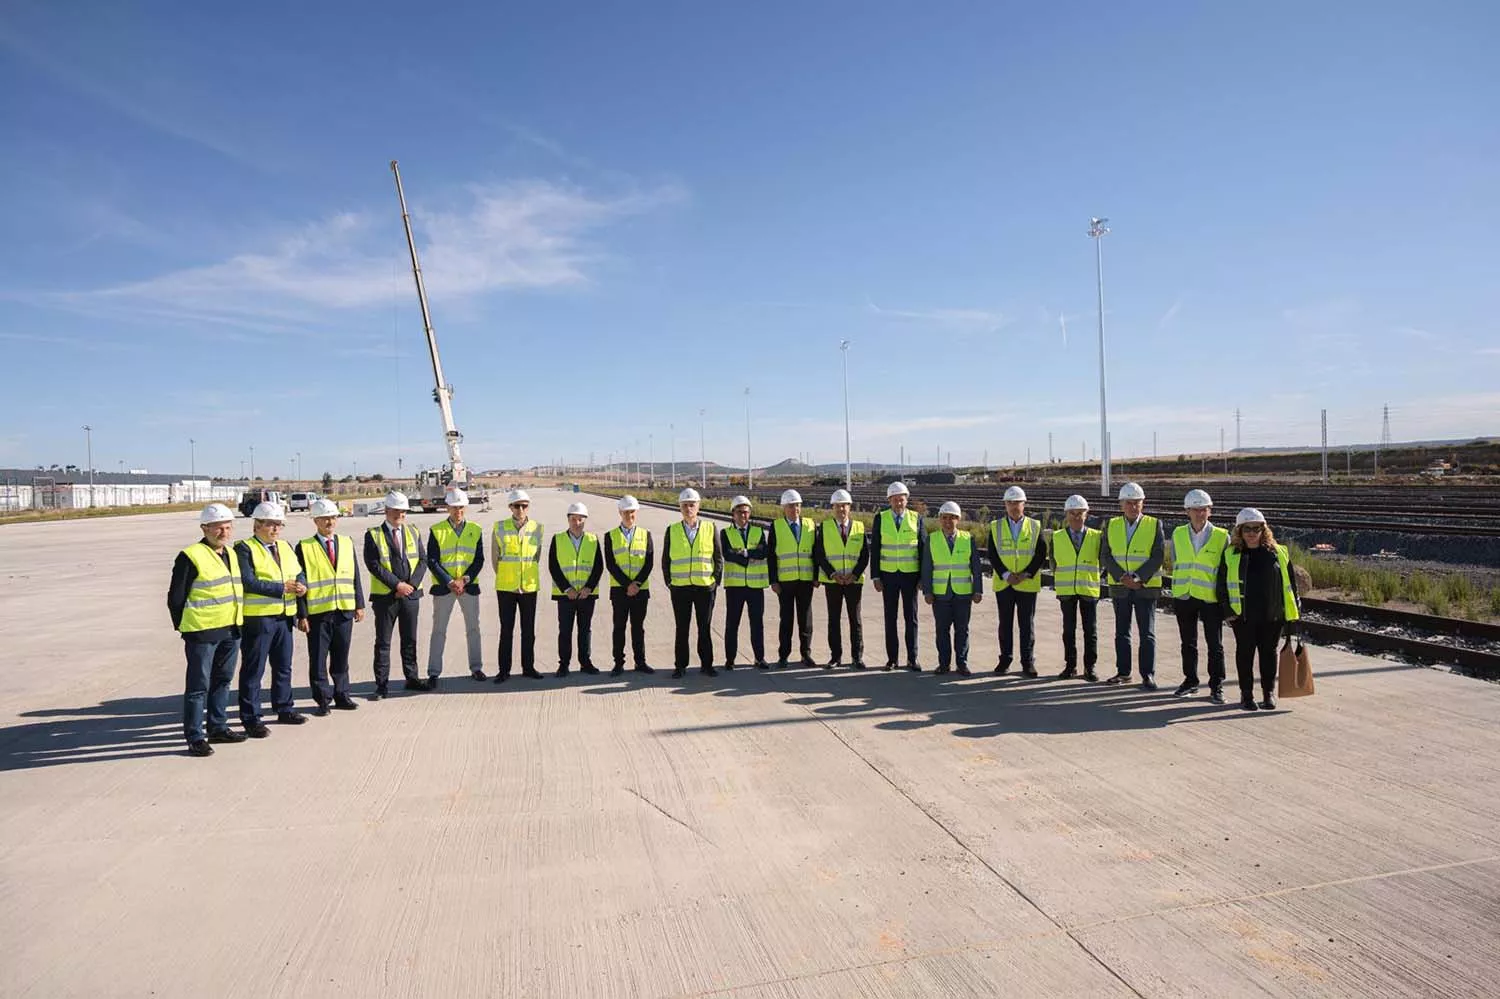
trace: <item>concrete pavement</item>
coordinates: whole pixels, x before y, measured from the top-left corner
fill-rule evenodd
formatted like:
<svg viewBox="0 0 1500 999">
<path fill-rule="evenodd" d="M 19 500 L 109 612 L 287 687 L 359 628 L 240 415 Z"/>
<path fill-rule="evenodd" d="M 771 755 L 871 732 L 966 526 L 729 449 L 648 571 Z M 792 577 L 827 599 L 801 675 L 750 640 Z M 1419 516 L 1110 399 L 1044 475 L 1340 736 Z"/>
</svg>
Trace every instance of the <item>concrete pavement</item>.
<svg viewBox="0 0 1500 999">
<path fill-rule="evenodd" d="M 1175 622 L 1158 622 L 1160 693 L 989 674 L 997 652 L 993 600 L 975 608 L 973 678 L 819 670 L 551 679 L 472 684 L 455 615 L 441 691 L 374 702 L 197 760 L 185 756 L 179 724 L 183 660 L 163 604 L 172 555 L 198 533 L 192 515 L 163 515 L 0 528 L 0 630 L 6 650 L 0 706 L 0 992 L 6 996 L 912 996 L 1493 995 L 1500 992 L 1494 945 L 1500 904 L 1500 687 L 1446 673 L 1317 648 L 1318 696 L 1254 715 L 1168 695 L 1179 676 Z M 646 626 L 653 665 L 670 667 L 671 607 L 658 588 Z M 1055 599 L 1042 597 L 1038 641 L 1043 676 L 1061 667 Z M 545 599 L 538 612 L 538 665 L 555 668 L 555 610 Z M 371 689 L 369 620 L 356 628 L 354 674 L 360 694 Z M 533 511 L 552 533 L 572 495 L 536 489 Z M 487 672 L 494 673 L 498 623 L 487 571 L 482 581 Z M 866 592 L 866 661 L 883 662 L 878 596 Z M 595 615 L 595 663 L 609 665 L 607 599 Z M 599 533 L 615 523 L 611 501 L 588 497 Z M 1101 610 L 1101 672 L 1108 672 L 1112 612 Z M 814 602 L 815 656 L 825 653 L 822 595 Z M 922 609 L 924 664 L 934 665 L 930 611 Z M 670 514 L 646 509 L 641 520 L 659 539 Z M 299 638 L 295 675 L 305 704 L 305 647 Z M 357 536 L 374 520 L 348 518 L 340 531 Z M 311 522 L 294 517 L 285 536 L 305 537 Z M 425 674 L 427 608 L 419 657 Z"/>
</svg>

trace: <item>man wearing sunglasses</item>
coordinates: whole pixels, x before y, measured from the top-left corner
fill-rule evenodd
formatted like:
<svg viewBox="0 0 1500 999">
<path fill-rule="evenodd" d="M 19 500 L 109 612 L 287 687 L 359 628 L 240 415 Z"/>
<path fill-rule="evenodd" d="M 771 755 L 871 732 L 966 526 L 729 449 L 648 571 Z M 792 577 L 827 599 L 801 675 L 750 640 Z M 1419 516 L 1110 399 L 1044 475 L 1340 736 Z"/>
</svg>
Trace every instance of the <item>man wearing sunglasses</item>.
<svg viewBox="0 0 1500 999">
<path fill-rule="evenodd" d="M 523 490 L 514 490 L 507 496 L 511 516 L 496 523 L 492 533 L 491 561 L 495 568 L 495 581 L 501 625 L 499 644 L 499 668 L 493 683 L 504 683 L 511 675 L 513 664 L 513 644 L 517 618 L 520 618 L 520 644 L 522 675 L 538 680 L 543 676 L 535 667 L 535 624 L 537 597 L 541 576 L 539 563 L 544 546 L 542 524 L 529 520 L 530 496 Z"/>
</svg>

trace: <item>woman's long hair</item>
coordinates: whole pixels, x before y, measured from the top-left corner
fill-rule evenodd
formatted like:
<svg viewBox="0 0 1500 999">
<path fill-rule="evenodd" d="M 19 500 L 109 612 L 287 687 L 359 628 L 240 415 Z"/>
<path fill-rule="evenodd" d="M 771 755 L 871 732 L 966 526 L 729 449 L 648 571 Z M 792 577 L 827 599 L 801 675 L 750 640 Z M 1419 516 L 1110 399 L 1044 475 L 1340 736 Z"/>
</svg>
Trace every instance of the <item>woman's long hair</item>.
<svg viewBox="0 0 1500 999">
<path fill-rule="evenodd" d="M 1242 525 L 1237 524 L 1232 531 L 1230 545 L 1237 551 L 1243 552 L 1246 547 L 1243 538 Z M 1262 546 L 1274 549 L 1277 543 L 1269 525 L 1264 523 L 1262 534 Z"/>
</svg>

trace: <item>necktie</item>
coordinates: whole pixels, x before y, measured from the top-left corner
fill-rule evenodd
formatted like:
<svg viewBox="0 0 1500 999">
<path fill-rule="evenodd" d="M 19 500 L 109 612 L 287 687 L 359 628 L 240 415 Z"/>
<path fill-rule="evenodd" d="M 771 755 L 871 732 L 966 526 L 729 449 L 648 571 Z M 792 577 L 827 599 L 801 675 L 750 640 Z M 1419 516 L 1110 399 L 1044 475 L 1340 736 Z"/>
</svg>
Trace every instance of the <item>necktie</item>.
<svg viewBox="0 0 1500 999">
<path fill-rule="evenodd" d="M 267 547 L 278 567 L 280 567 L 281 563 L 279 552 L 279 545 L 274 543 Z"/>
<path fill-rule="evenodd" d="M 847 543 L 848 537 L 848 525 L 843 523 L 840 527 L 841 538 L 844 543 Z"/>
<path fill-rule="evenodd" d="M 404 558 L 404 532 L 399 530 L 392 530 L 393 549 L 398 559 Z"/>
<path fill-rule="evenodd" d="M 336 544 L 332 538 L 327 538 L 324 543 L 325 549 L 330 565 L 336 565 Z"/>
</svg>

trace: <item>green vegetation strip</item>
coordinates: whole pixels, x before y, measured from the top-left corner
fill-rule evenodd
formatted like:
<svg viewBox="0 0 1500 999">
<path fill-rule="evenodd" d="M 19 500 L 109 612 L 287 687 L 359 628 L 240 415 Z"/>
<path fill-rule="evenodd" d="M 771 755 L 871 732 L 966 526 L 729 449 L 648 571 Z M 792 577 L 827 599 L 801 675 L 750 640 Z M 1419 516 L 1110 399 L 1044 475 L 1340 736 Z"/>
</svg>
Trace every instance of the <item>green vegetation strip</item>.
<svg viewBox="0 0 1500 999">
<path fill-rule="evenodd" d="M 192 502 L 162 505 L 120 506 L 56 509 L 29 509 L 12 513 L 0 514 L 0 525 L 7 524 L 56 521 L 188 511 L 202 509 L 203 503 Z"/>
</svg>

